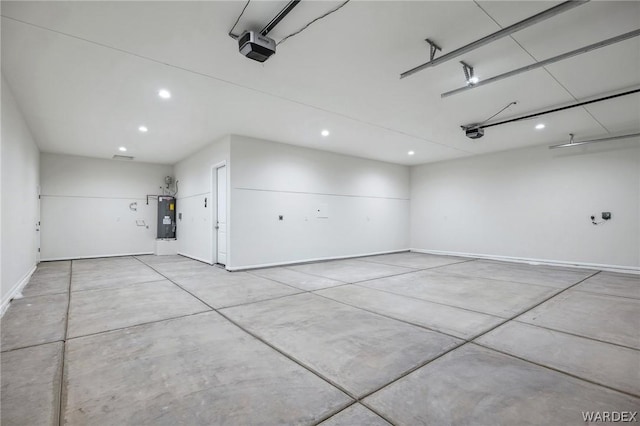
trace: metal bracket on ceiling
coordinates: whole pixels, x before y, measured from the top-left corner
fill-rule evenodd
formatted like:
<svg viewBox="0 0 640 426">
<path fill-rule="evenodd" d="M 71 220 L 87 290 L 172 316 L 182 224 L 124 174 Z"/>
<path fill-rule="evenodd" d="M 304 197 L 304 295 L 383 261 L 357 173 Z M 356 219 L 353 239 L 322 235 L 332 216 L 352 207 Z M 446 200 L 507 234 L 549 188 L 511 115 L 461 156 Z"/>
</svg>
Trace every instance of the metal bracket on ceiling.
<svg viewBox="0 0 640 426">
<path fill-rule="evenodd" d="M 490 78 L 486 78 L 473 85 L 469 85 L 453 90 L 441 94 L 441 98 L 443 98 L 465 91 L 486 85 L 495 82 L 554 63 L 604 47 L 624 41 L 628 39 L 640 36 L 640 28 L 632 31 L 573 50 L 523 67 L 518 68 Z"/>
<path fill-rule="evenodd" d="M 427 38 L 427 39 L 424 40 L 430 45 L 430 61 L 433 61 L 435 57 L 437 51 L 442 51 L 441 47 L 431 40 Z"/>
<path fill-rule="evenodd" d="M 587 3 L 590 0 L 568 0 L 553 7 L 498 31 L 448 53 L 436 59 L 418 66 L 401 74 L 399 78 L 404 78 L 424 69 L 434 66 L 460 56 L 506 36 L 564 12 L 573 8 Z"/>
<path fill-rule="evenodd" d="M 460 61 L 460 64 L 462 64 L 465 77 L 465 81 L 467 82 L 467 85 L 471 85 L 475 84 L 474 75 L 474 68 L 463 61 Z"/>
</svg>

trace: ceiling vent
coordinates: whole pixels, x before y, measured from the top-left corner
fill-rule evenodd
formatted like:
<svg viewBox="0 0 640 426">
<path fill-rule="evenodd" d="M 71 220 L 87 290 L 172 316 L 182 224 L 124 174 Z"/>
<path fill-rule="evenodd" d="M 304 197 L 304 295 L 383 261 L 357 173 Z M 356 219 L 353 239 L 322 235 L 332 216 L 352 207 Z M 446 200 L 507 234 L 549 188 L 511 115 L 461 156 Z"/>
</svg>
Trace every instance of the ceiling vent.
<svg viewBox="0 0 640 426">
<path fill-rule="evenodd" d="M 123 160 L 130 161 L 134 159 L 134 157 L 133 156 L 119 155 L 113 155 L 113 159 L 116 160 Z"/>
</svg>

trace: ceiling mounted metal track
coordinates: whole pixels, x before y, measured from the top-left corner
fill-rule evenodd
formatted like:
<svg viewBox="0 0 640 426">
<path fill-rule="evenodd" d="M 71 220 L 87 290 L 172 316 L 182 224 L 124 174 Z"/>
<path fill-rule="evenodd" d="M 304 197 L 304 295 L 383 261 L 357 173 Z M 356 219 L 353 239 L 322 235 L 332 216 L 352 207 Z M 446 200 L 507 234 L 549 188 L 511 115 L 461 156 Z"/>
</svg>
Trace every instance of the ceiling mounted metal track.
<svg viewBox="0 0 640 426">
<path fill-rule="evenodd" d="M 276 27 L 283 18 L 293 10 L 298 4 L 302 0 L 291 0 L 260 32 L 261 35 L 265 36 Z M 233 33 L 234 30 L 240 20 L 241 19 L 251 0 L 248 0 L 245 5 L 232 28 L 231 29 L 228 34 L 230 37 L 237 40 L 240 36 Z"/>
<path fill-rule="evenodd" d="M 571 138 L 569 143 L 562 144 L 549 146 L 549 149 L 566 148 L 570 147 L 574 147 L 588 144 L 605 142 L 636 137 L 640 137 L 640 132 L 634 133 L 616 136 L 588 140 L 575 142 L 573 139 L 574 135 L 570 134 Z"/>
<path fill-rule="evenodd" d="M 301 0 L 292 0 L 264 27 L 260 33 L 265 37 L 269 32 L 273 30 L 277 24 L 299 4 Z"/>
<path fill-rule="evenodd" d="M 633 94 L 640 92 L 640 87 L 635 89 L 629 90 L 619 93 L 577 103 L 540 112 L 530 114 L 494 123 L 488 124 L 484 124 L 479 126 L 476 124 L 465 125 L 461 126 L 463 129 L 468 128 L 478 128 L 485 129 L 487 128 L 529 119 L 540 116 L 569 109 L 587 105 L 612 99 Z"/>
<path fill-rule="evenodd" d="M 473 85 L 469 85 L 441 94 L 441 98 L 443 98 L 462 92 L 486 85 L 535 69 L 557 62 L 613 44 L 635 37 L 640 36 L 640 29 L 638 29 L 624 34 L 601 41 L 545 60 L 523 67 L 477 82 Z"/>
<path fill-rule="evenodd" d="M 458 57 L 464 54 L 523 29 L 581 5 L 586 3 L 590 0 L 570 0 L 560 4 L 500 30 L 483 38 L 466 45 L 440 57 L 433 59 L 428 62 L 418 66 L 401 74 L 399 78 L 404 78 L 416 73 L 427 68 L 432 67 Z"/>
</svg>

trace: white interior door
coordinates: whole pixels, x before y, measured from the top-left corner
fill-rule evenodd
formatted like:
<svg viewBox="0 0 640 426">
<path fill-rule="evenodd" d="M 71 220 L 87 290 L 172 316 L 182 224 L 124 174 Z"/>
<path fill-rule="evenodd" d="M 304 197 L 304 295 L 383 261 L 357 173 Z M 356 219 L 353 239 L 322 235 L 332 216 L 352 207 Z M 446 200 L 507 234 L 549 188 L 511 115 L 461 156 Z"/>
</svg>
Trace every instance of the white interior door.
<svg viewBox="0 0 640 426">
<path fill-rule="evenodd" d="M 216 196 L 217 200 L 216 204 L 217 208 L 216 217 L 217 217 L 216 224 L 216 246 L 217 248 L 216 263 L 226 265 L 227 251 L 227 199 L 226 195 L 227 189 L 227 182 L 226 167 L 223 166 L 216 169 Z"/>
</svg>

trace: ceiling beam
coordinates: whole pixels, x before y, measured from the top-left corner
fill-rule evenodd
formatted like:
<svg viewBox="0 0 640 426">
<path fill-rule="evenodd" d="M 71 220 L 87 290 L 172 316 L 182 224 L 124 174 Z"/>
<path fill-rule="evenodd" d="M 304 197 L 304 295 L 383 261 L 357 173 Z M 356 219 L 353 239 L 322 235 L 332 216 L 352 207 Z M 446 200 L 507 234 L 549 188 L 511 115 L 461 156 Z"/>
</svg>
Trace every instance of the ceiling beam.
<svg viewBox="0 0 640 426">
<path fill-rule="evenodd" d="M 425 63 L 405 72 L 400 75 L 401 79 L 409 76 L 427 68 L 435 66 L 460 56 L 492 42 L 552 17 L 586 3 L 590 0 L 569 0 L 551 8 L 509 26 L 455 50 L 449 53 Z"/>
<path fill-rule="evenodd" d="M 640 28 L 618 36 L 607 39 L 557 56 L 526 66 L 480 81 L 477 83 L 463 87 L 441 94 L 441 98 L 443 98 L 472 89 L 483 86 L 529 71 L 585 53 L 632 38 L 636 37 L 640 35 Z"/>
</svg>

